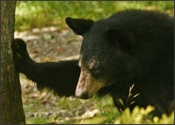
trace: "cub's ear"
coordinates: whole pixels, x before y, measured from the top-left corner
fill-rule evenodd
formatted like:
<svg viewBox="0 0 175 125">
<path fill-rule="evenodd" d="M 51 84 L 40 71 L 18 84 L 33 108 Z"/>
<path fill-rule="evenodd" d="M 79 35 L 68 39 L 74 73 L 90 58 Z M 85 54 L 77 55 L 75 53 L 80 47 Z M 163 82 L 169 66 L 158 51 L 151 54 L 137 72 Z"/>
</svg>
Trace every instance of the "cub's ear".
<svg viewBox="0 0 175 125">
<path fill-rule="evenodd" d="M 118 48 L 122 49 L 123 50 L 129 51 L 131 49 L 130 40 L 132 39 L 128 38 L 131 36 L 124 30 L 118 29 L 109 29 L 109 31 L 108 29 L 106 34 L 107 36 L 107 40 L 117 47 Z"/>
<path fill-rule="evenodd" d="M 74 19 L 70 17 L 67 17 L 66 20 L 67 25 L 77 34 L 80 35 L 82 35 L 93 25 L 94 21 L 90 19 Z"/>
</svg>

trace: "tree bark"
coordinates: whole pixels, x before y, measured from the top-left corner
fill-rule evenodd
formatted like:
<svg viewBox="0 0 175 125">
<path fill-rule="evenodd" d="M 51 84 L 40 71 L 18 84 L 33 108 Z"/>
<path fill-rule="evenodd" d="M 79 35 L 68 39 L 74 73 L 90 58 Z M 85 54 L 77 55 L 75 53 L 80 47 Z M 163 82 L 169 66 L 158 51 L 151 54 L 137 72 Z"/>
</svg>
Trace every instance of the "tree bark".
<svg viewBox="0 0 175 125">
<path fill-rule="evenodd" d="M 21 89 L 19 80 L 19 76 L 15 69 L 11 47 L 12 40 L 14 39 L 14 31 L 15 17 L 15 13 L 16 1 L 1 1 L 1 79 L 0 92 L 1 90 L 0 99 L 0 108 L 1 106 L 0 115 L 0 124 L 24 124 L 25 122 L 25 116 L 22 103 L 21 93 Z"/>
</svg>

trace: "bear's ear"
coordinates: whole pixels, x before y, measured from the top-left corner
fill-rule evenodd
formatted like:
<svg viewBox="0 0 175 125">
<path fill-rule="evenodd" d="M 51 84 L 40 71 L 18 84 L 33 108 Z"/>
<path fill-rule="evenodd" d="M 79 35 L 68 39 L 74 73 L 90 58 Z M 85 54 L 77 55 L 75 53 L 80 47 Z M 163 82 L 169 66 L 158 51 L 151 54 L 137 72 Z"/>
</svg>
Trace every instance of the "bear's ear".
<svg viewBox="0 0 175 125">
<path fill-rule="evenodd" d="M 129 35 L 125 30 L 117 29 L 110 29 L 108 30 L 107 31 L 107 40 L 117 47 L 118 48 L 122 49 L 123 50 L 128 50 L 129 52 L 130 48 Z"/>
<path fill-rule="evenodd" d="M 93 25 L 94 21 L 90 19 L 74 19 L 70 17 L 67 17 L 66 20 L 67 25 L 77 34 L 80 35 L 82 35 Z"/>
</svg>

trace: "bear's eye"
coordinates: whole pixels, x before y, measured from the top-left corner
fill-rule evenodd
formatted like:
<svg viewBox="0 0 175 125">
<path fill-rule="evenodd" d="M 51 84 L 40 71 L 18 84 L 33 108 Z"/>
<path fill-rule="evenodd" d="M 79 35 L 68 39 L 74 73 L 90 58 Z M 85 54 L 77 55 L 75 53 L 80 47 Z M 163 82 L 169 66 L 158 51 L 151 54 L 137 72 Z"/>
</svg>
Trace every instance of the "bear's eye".
<svg viewBox="0 0 175 125">
<path fill-rule="evenodd" d="M 99 78 L 100 77 L 102 73 L 100 69 L 99 68 L 89 67 L 89 70 L 92 76 L 96 78 Z"/>
</svg>

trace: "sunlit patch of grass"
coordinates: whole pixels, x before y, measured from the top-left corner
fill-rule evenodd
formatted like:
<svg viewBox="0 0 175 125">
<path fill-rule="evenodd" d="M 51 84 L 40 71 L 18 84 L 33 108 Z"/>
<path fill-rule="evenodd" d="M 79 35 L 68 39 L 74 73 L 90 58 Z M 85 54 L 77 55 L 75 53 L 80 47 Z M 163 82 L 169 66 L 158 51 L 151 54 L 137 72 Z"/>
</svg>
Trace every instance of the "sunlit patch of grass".
<svg viewBox="0 0 175 125">
<path fill-rule="evenodd" d="M 142 108 L 139 108 L 137 105 L 131 113 L 129 109 L 130 108 L 125 108 L 127 109 L 123 111 L 121 115 L 117 118 L 116 119 L 114 122 L 116 124 L 174 124 L 174 112 L 171 113 L 170 116 L 168 116 L 164 114 L 163 114 L 161 118 L 159 118 L 156 116 L 153 117 L 153 121 L 151 117 L 148 117 L 148 113 L 149 113 L 155 108 L 151 106 L 147 106 L 147 108 L 146 109 Z"/>
<path fill-rule="evenodd" d="M 170 10 L 174 9 L 174 2 L 172 1 L 153 1 L 155 2 L 147 1 L 98 1 L 49 1 L 21 1 L 17 2 L 16 12 L 15 27 L 16 30 L 28 30 L 34 28 L 39 28 L 49 26 L 57 26 L 61 28 L 66 26 L 65 19 L 66 17 L 70 16 L 76 18 L 91 18 L 95 20 L 96 20 L 107 17 L 116 12 L 120 10 L 131 9 L 156 9 L 162 11 Z"/>
<path fill-rule="evenodd" d="M 45 124 L 51 122 L 51 119 L 39 117 L 34 117 L 30 119 L 27 119 L 26 122 L 28 124 Z"/>
</svg>

